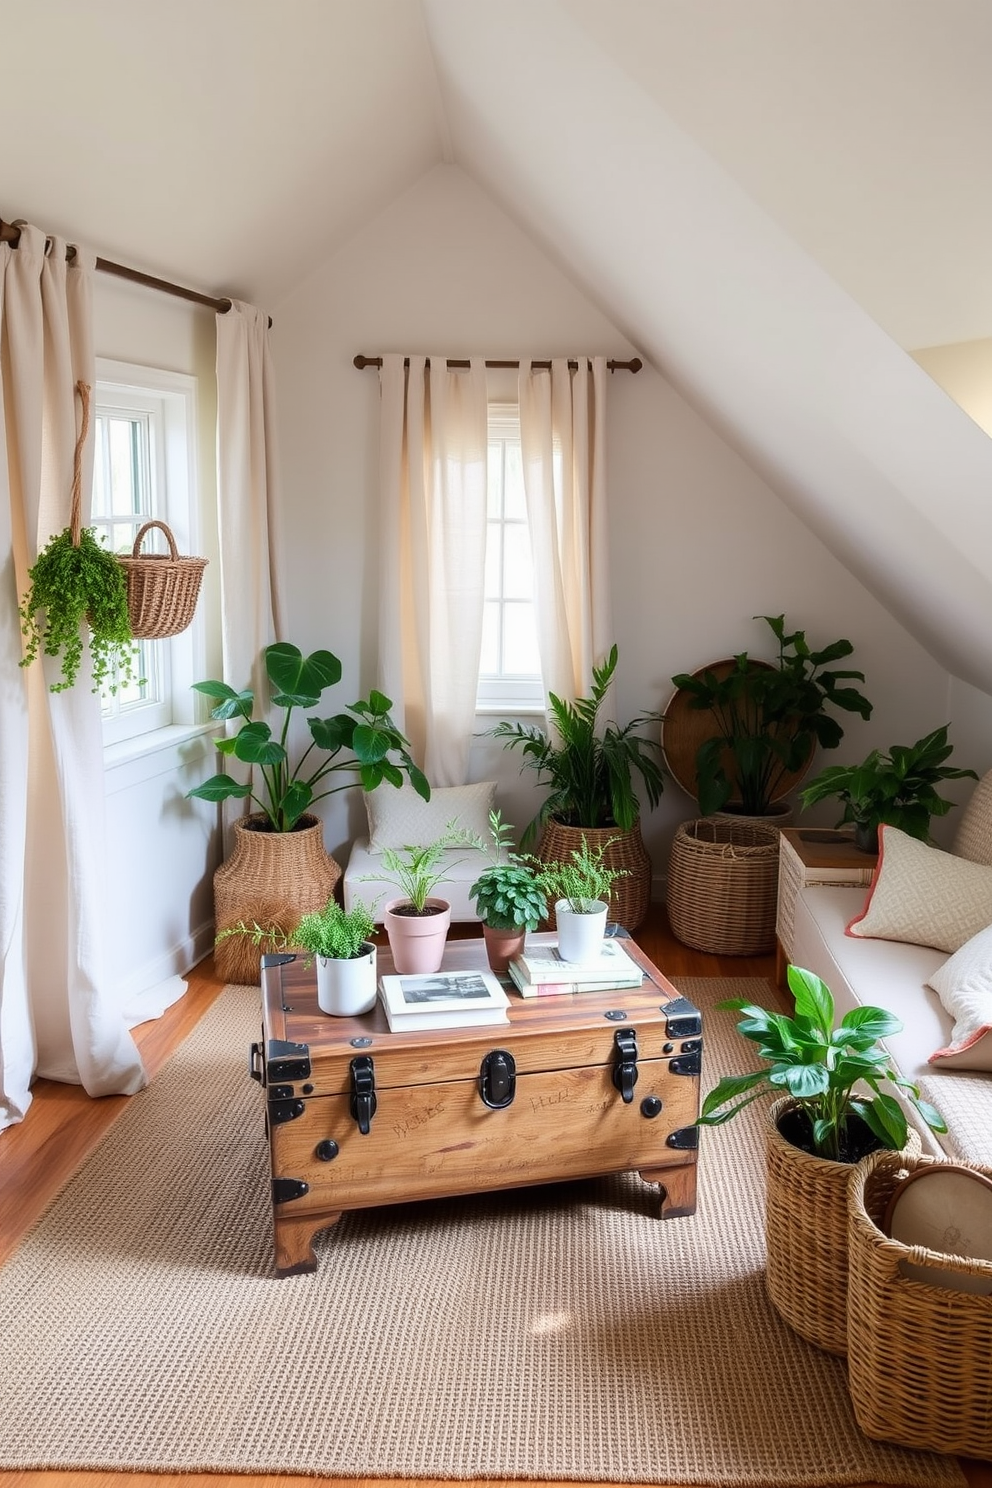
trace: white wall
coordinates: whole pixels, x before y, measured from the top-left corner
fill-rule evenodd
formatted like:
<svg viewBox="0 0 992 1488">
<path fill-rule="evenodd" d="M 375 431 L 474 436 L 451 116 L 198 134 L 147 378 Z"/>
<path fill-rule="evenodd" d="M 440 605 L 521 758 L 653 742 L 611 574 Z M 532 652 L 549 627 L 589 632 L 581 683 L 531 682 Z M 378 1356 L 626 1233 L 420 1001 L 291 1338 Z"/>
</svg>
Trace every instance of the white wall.
<svg viewBox="0 0 992 1488">
<path fill-rule="evenodd" d="M 110 750 L 106 786 L 109 868 L 108 895 L 112 908 L 113 937 L 108 956 L 108 975 L 122 997 L 130 998 L 169 976 L 184 972 L 211 949 L 213 933 L 212 873 L 219 854 L 216 807 L 185 799 L 186 791 L 216 770 L 215 753 L 203 735 L 178 742 L 171 739 L 151 750 L 139 743 Z M 197 376 L 198 483 L 203 516 L 198 550 L 211 560 L 205 572 L 199 610 L 216 610 L 219 603 L 216 527 L 214 313 L 100 273 L 95 276 L 94 324 L 96 355 Z M 204 675 L 219 676 L 219 655 L 206 655 Z"/>
<path fill-rule="evenodd" d="M 289 557 L 287 638 L 308 650 L 324 644 L 341 657 L 346 673 L 335 701 L 341 704 L 376 681 L 376 514 L 378 385 L 375 372 L 354 370 L 353 355 L 399 351 L 500 356 L 593 353 L 627 357 L 635 349 L 462 171 L 438 166 L 273 310 L 284 493 L 283 550 Z M 770 656 L 766 627 L 753 615 L 782 613 L 816 645 L 849 637 L 876 713 L 868 725 L 853 714 L 835 763 L 860 758 L 871 746 L 910 741 L 948 719 L 952 680 L 658 372 L 648 367 L 637 375 L 618 374 L 610 387 L 609 466 L 613 522 L 611 559 L 620 661 L 619 718 L 663 706 L 671 692 L 670 676 L 745 649 Z M 540 801 L 531 776 L 520 779 L 518 758 L 481 739 L 472 752 L 472 779 L 498 778 L 505 816 L 522 826 Z M 643 826 L 657 875 L 664 871 L 674 824 L 695 814 L 694 803 L 673 785 Z M 360 804 L 353 791 L 325 811 L 328 847 L 342 863 L 360 823 Z M 992 764 L 992 744 L 985 760 L 961 759 L 980 770 Z M 829 808 L 809 820 L 833 819 Z"/>
</svg>

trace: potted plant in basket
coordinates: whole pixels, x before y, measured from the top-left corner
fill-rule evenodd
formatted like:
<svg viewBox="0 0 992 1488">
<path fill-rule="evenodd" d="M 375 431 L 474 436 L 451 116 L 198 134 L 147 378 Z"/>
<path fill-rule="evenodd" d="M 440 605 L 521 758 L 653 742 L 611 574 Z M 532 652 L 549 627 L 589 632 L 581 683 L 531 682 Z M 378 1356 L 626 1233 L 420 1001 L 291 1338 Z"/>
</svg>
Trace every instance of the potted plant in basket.
<svg viewBox="0 0 992 1488">
<path fill-rule="evenodd" d="M 358 1016 L 374 1007 L 377 993 L 375 926 L 372 910 L 363 902 L 358 902 L 347 912 L 332 896 L 322 908 L 303 915 L 295 929 L 288 934 L 275 925 L 262 926 L 255 922 L 247 924 L 243 921 L 220 932 L 218 942 L 235 937 L 244 937 L 257 949 L 300 950 L 316 963 L 318 1006 L 330 1016 Z"/>
<path fill-rule="evenodd" d="M 948 725 L 944 725 L 907 746 L 893 745 L 887 753 L 874 748 L 859 765 L 825 767 L 799 795 L 804 809 L 835 795 L 845 808 L 837 826 L 854 823 L 854 844 L 866 852 L 878 851 L 878 827 L 882 822 L 891 825 L 919 840 L 929 841 L 931 817 L 947 815 L 954 803 L 939 795 L 935 786 L 946 779 L 979 778 L 974 770 L 954 768 L 944 763 L 953 751 L 947 740 Z"/>
<path fill-rule="evenodd" d="M 610 893 L 614 882 L 628 870 L 612 868 L 605 862 L 605 855 L 611 845 L 609 840 L 591 845 L 583 835 L 580 847 L 571 851 L 566 859 L 540 863 L 537 874 L 538 884 L 555 903 L 559 955 L 565 961 L 583 964 L 595 961 L 605 933 Z"/>
<path fill-rule="evenodd" d="M 901 1021 L 883 1009 L 864 1005 L 846 1013 L 835 1028 L 834 998 L 823 981 L 809 971 L 789 965 L 788 984 L 796 1005 L 793 1017 L 734 998 L 717 1005 L 742 1013 L 737 1030 L 757 1046 L 765 1068 L 724 1078 L 705 1096 L 698 1124 L 714 1126 L 727 1122 L 768 1090 L 780 1096 L 770 1108 L 766 1134 L 767 1183 L 766 1222 L 768 1292 L 779 1313 L 801 1336 L 832 1353 L 846 1353 L 847 1191 L 853 1164 L 875 1149 L 920 1151 L 919 1136 L 908 1125 L 900 1098 L 909 1103 L 928 1128 L 946 1132 L 945 1120 L 895 1068 L 880 1040 L 902 1029 Z"/>
<path fill-rule="evenodd" d="M 218 752 L 251 768 L 254 778 L 247 783 L 221 772 L 189 791 L 188 796 L 214 802 L 236 799 L 252 801 L 257 810 L 235 823 L 235 850 L 214 874 L 215 914 L 218 931 L 244 920 L 277 925 L 288 933 L 303 914 L 321 909 L 333 892 L 342 870 L 324 850 L 322 823 L 310 808 L 337 792 L 359 786 L 370 792 L 381 784 L 399 787 L 406 777 L 424 800 L 431 798 L 428 782 L 409 754 L 409 742 L 390 719 L 391 700 L 376 690 L 331 717 L 308 716 L 309 741 L 295 760 L 289 754 L 290 727 L 298 710 L 316 709 L 325 690 L 341 680 L 342 664 L 330 651 L 319 650 L 306 657 L 294 644 L 275 643 L 261 653 L 272 692 L 271 707 L 283 710 L 284 719 L 277 737 L 267 721 L 253 718 L 255 699 L 252 689 L 238 691 L 220 680 L 196 682 L 193 688 L 215 701 L 211 716 L 216 721 L 243 720 L 236 734 L 216 740 Z M 220 941 L 217 972 L 231 981 L 257 981 L 257 965 L 237 958 L 237 941 Z"/>
<path fill-rule="evenodd" d="M 773 816 L 774 805 L 810 765 L 816 747 L 836 748 L 844 734 L 830 707 L 870 717 L 873 704 L 849 682 L 865 680 L 861 671 L 834 669 L 831 664 L 852 654 L 853 645 L 843 638 L 815 651 L 807 643 L 804 631 L 785 632 L 785 615 L 754 617 L 764 619 L 779 644 L 775 663 L 752 660 L 745 651 L 729 662 L 673 676 L 672 681 L 687 702 L 689 712 L 706 712 L 710 717 L 694 755 L 695 791 L 703 817 L 726 808 L 746 817 Z M 681 708 L 669 704 L 664 731 L 665 751 L 671 765 L 675 727 L 688 723 Z"/>
<path fill-rule="evenodd" d="M 525 767 L 534 769 L 549 793 L 521 837 L 525 844 L 541 831 L 536 856 L 542 860 L 564 860 L 585 841 L 604 846 L 606 865 L 623 870 L 624 883 L 611 902 L 611 917 L 631 931 L 641 923 L 650 903 L 651 865 L 640 831 L 640 804 L 634 783 L 639 780 L 650 808 L 657 806 L 666 783 L 659 740 L 636 732 L 648 724 L 661 724 L 662 714 L 648 712 L 621 726 L 611 721 L 600 727 L 599 714 L 618 665 L 618 647 L 614 645 L 604 663 L 594 667 L 591 695 L 570 702 L 550 693 L 551 731 L 506 720 L 491 730 L 492 736 L 501 739 L 505 748 L 521 750 Z"/>
<path fill-rule="evenodd" d="M 383 869 L 374 875 L 363 875 L 368 879 L 393 881 L 401 891 L 401 897 L 387 902 L 383 911 L 383 920 L 396 972 L 404 974 L 430 973 L 440 969 L 450 922 L 451 908 L 449 901 L 433 896 L 433 890 L 446 879 L 451 863 L 444 861 L 447 851 L 460 846 L 478 847 L 478 841 L 474 834 L 458 829 L 456 820 L 452 820 L 442 835 L 428 845 L 410 845 L 400 849 L 382 848 Z"/>
<path fill-rule="evenodd" d="M 490 968 L 497 973 L 506 973 L 511 959 L 523 949 L 527 931 L 535 932 L 548 913 L 547 899 L 531 861 L 512 850 L 513 828 L 502 822 L 500 811 L 490 811 L 489 818 L 493 847 L 490 864 L 470 887 L 469 894 L 474 901 L 481 920 Z"/>
</svg>

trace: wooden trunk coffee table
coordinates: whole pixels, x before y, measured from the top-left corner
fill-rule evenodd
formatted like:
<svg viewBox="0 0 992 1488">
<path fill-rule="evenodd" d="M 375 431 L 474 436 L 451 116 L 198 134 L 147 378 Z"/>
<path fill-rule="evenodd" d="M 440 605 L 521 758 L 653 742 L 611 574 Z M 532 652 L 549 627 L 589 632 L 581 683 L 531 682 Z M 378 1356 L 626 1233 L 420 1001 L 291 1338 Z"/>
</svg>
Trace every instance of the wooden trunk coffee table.
<svg viewBox="0 0 992 1488">
<path fill-rule="evenodd" d="M 280 1277 L 315 1269 L 314 1237 L 347 1210 L 635 1170 L 647 1183 L 659 1185 L 661 1218 L 691 1215 L 695 1207 L 702 1026 L 700 1012 L 679 993 L 632 940 L 624 943 L 645 974 L 640 988 L 524 999 L 510 986 L 509 1024 L 392 1034 L 380 1006 L 358 1018 L 326 1017 L 317 1006 L 315 974 L 302 956 L 267 955 L 262 962 L 263 1037 L 251 1050 L 251 1073 L 265 1088 L 272 1185 L 275 1269 Z M 448 941 L 444 970 L 486 969 L 484 942 L 479 938 Z M 394 971 L 388 949 L 378 951 L 379 975 Z"/>
</svg>

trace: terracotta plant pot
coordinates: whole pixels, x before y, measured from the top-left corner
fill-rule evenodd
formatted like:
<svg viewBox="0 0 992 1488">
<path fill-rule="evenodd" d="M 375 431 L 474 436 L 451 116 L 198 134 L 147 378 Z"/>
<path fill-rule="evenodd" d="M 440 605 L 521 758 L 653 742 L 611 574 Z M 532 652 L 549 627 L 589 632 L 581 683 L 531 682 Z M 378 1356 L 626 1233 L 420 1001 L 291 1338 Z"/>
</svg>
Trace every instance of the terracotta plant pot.
<svg viewBox="0 0 992 1488">
<path fill-rule="evenodd" d="M 507 974 L 510 960 L 522 953 L 525 944 L 526 930 L 521 928 L 515 928 L 507 930 L 497 929 L 484 923 L 482 928 L 486 947 L 488 961 L 491 969 L 497 975 Z"/>
<path fill-rule="evenodd" d="M 430 974 L 441 968 L 451 915 L 450 903 L 441 899 L 428 898 L 425 907 L 429 912 L 422 915 L 402 912 L 402 907 L 411 905 L 408 899 L 398 899 L 388 902 L 383 911 L 383 922 L 388 938 L 395 970 L 399 974 Z"/>
<path fill-rule="evenodd" d="M 285 833 L 262 830 L 266 818 L 260 813 L 242 818 L 234 824 L 234 850 L 214 874 L 215 932 L 253 922 L 289 935 L 304 914 L 322 909 L 333 894 L 342 869 L 325 851 L 322 824 L 315 816 L 304 816 L 295 830 Z M 241 984 L 260 983 L 260 956 L 275 946 L 254 946 L 246 936 L 230 936 L 215 947 L 215 970 L 225 981 Z"/>
</svg>

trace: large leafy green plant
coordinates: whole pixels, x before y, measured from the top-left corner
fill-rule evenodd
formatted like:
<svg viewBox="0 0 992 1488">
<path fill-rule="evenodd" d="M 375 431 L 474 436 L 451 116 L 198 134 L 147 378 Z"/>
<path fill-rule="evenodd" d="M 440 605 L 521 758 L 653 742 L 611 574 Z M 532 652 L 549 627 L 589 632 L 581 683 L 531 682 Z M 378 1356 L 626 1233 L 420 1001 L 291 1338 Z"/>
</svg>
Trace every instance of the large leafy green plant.
<svg viewBox="0 0 992 1488">
<path fill-rule="evenodd" d="M 826 710 L 828 705 L 869 718 L 873 706 L 857 688 L 840 684 L 865 679 L 861 671 L 833 669 L 830 664 L 853 653 L 852 643 L 844 638 L 813 652 L 802 630 L 786 635 L 784 615 L 753 617 L 764 619 L 778 642 L 778 659 L 773 665 L 752 661 L 746 652 L 737 655 L 730 673 L 722 677 L 709 668 L 698 674 L 676 674 L 671 681 L 688 695 L 691 707 L 711 712 L 715 731 L 699 748 L 696 761 L 700 812 L 706 816 L 735 801 L 744 815 L 764 815 L 780 794 L 785 780 L 808 766 L 816 746 L 834 749 L 844 735 L 839 722 Z"/>
<path fill-rule="evenodd" d="M 567 826 L 593 828 L 614 826 L 628 832 L 639 818 L 640 807 L 634 786 L 635 775 L 640 777 L 650 807 L 658 804 L 664 785 L 664 772 L 660 760 L 660 739 L 647 738 L 634 731 L 649 723 L 661 724 L 660 713 L 646 713 L 621 727 L 612 721 L 600 729 L 597 716 L 618 664 L 618 647 L 614 644 L 605 662 L 593 668 L 593 683 L 590 696 L 571 702 L 550 693 L 549 702 L 553 734 L 536 727 L 504 721 L 491 730 L 492 736 L 503 740 L 504 748 L 521 748 L 525 765 L 537 770 L 539 782 L 548 786 L 550 791 L 533 821 L 524 830 L 522 841 L 529 841 L 551 817 Z"/>
<path fill-rule="evenodd" d="M 294 644 L 275 643 L 262 652 L 267 676 L 273 690 L 272 706 L 286 711 L 278 739 L 267 722 L 252 719 L 255 701 L 253 690 L 237 691 L 222 681 L 204 681 L 192 685 L 217 703 L 210 716 L 219 722 L 242 717 L 245 722 L 236 735 L 216 740 L 218 751 L 257 768 L 260 786 L 240 782 L 225 774 L 215 775 L 187 794 L 210 801 L 249 797 L 262 813 L 267 830 L 289 833 L 315 803 L 339 791 L 360 785 L 368 792 L 385 783 L 399 787 L 406 776 L 422 799 L 430 799 L 429 783 L 408 752 L 409 742 L 390 718 L 391 700 L 378 691 L 347 706 L 347 711 L 326 718 L 308 717 L 310 741 L 297 761 L 291 762 L 287 745 L 294 711 L 316 708 L 324 691 L 341 680 L 342 663 L 329 651 L 319 650 L 306 657 Z M 353 777 L 342 781 L 339 771 Z M 324 785 L 332 777 L 337 783 Z"/>
<path fill-rule="evenodd" d="M 880 1147 L 899 1151 L 907 1142 L 908 1124 L 898 1096 L 908 1101 L 932 1130 L 943 1133 L 948 1127 L 934 1107 L 920 1098 L 919 1088 L 897 1072 L 880 1040 L 902 1029 L 902 1022 L 883 1009 L 866 1005 L 847 1012 L 836 1028 L 833 996 L 822 979 L 807 970 L 790 965 L 786 976 L 795 1002 L 795 1016 L 769 1011 L 737 998 L 716 1005 L 743 1013 L 737 1030 L 755 1045 L 768 1066 L 756 1072 L 725 1077 L 705 1096 L 698 1124 L 715 1126 L 726 1122 L 769 1090 L 791 1097 L 808 1118 L 814 1153 L 834 1161 L 843 1160 L 848 1124 L 857 1116 L 866 1124 Z M 895 1090 L 895 1096 L 882 1089 L 887 1081 Z"/>
<path fill-rule="evenodd" d="M 804 809 L 835 795 L 845 806 L 837 826 L 850 823 L 868 832 L 884 822 L 919 840 L 929 840 L 931 817 L 947 815 L 954 803 L 938 794 L 936 786 L 945 779 L 978 778 L 974 770 L 951 767 L 944 763 L 953 751 L 947 740 L 948 725 L 943 725 L 909 746 L 893 745 L 887 753 L 874 748 L 859 765 L 825 767 L 799 794 Z"/>
</svg>

